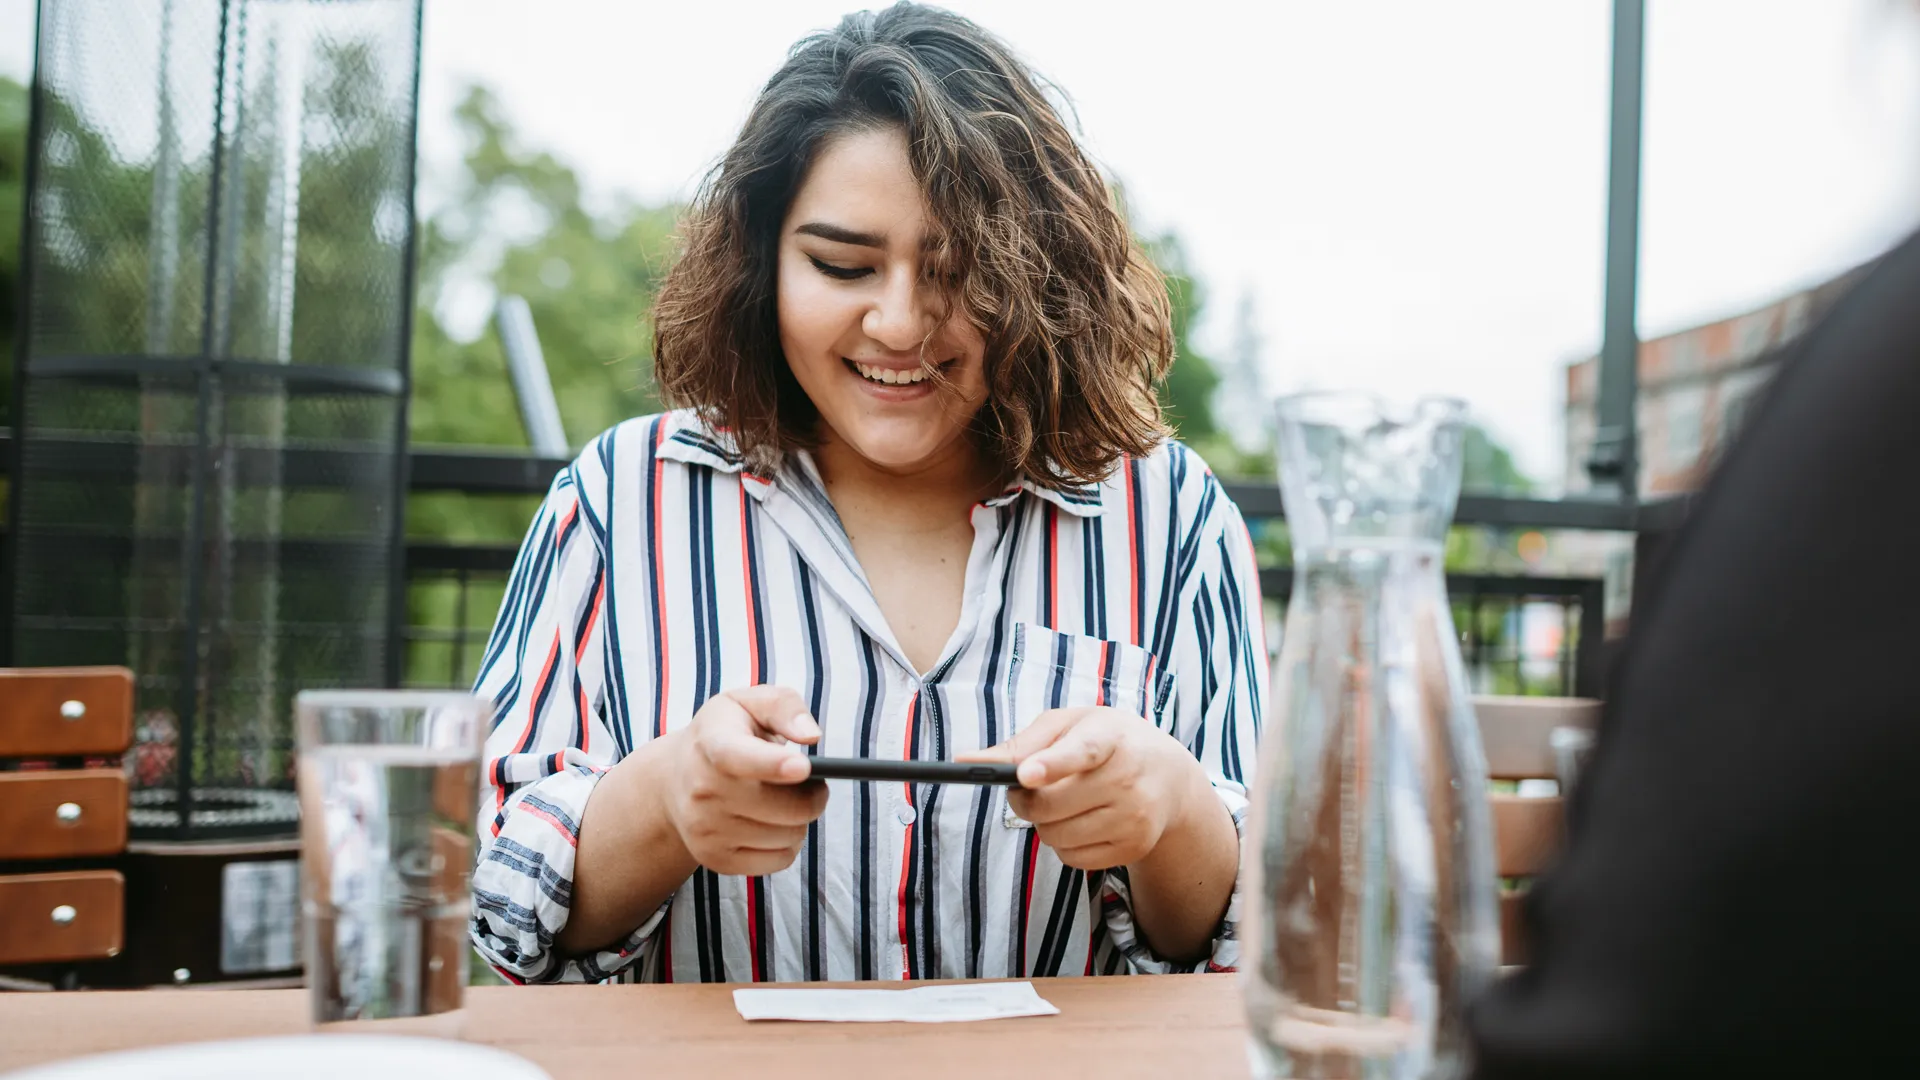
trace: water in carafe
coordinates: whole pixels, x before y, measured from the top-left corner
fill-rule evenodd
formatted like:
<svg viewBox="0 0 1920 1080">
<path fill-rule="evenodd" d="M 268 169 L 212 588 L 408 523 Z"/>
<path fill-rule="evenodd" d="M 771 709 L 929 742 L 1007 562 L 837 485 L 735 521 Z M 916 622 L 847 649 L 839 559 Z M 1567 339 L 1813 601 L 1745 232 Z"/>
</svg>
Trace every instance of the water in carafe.
<svg viewBox="0 0 1920 1080">
<path fill-rule="evenodd" d="M 1423 399 L 1402 413 L 1366 394 L 1305 394 L 1278 403 L 1281 490 L 1294 551 L 1294 579 L 1253 798 L 1245 874 L 1241 972 L 1254 1072 L 1259 1077 L 1389 1078 L 1450 1077 L 1465 1071 L 1463 1009 L 1494 970 L 1498 949 L 1495 879 L 1484 760 L 1445 590 L 1443 546 L 1459 489 L 1465 408 L 1452 400 Z"/>
</svg>

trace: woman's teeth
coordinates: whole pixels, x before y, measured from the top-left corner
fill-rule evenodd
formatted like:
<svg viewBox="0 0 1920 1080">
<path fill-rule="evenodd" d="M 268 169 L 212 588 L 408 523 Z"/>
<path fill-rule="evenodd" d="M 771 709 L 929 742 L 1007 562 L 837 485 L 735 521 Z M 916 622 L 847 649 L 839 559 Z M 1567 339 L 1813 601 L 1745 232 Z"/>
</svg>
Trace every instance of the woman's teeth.
<svg viewBox="0 0 1920 1080">
<path fill-rule="evenodd" d="M 849 361 L 860 375 L 870 381 L 890 385 L 908 385 L 920 383 L 928 377 L 928 372 L 923 368 L 908 370 L 900 370 L 871 366 Z"/>
</svg>

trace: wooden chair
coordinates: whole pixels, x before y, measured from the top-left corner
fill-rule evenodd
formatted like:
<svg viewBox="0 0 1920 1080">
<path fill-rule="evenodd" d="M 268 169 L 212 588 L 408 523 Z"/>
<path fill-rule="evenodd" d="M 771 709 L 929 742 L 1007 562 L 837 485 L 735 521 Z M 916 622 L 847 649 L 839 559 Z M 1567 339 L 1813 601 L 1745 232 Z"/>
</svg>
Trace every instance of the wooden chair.
<svg viewBox="0 0 1920 1080">
<path fill-rule="evenodd" d="M 124 935 L 124 878 L 119 871 L 101 865 L 127 848 L 128 780 L 116 760 L 131 744 L 134 680 L 130 670 L 116 667 L 87 668 L 0 669 L 0 966 L 37 965 L 112 958 L 121 951 Z"/>
<path fill-rule="evenodd" d="M 1491 780 L 1512 781 L 1559 778 L 1559 763 L 1552 743 L 1557 728 L 1591 733 L 1598 722 L 1602 703 L 1589 699 L 1487 696 L 1474 698 Z M 1518 880 L 1518 887 L 1502 887 L 1500 901 L 1503 965 L 1524 964 L 1527 950 L 1521 933 L 1520 904 L 1528 880 L 1545 868 L 1561 846 L 1564 827 L 1564 801 L 1562 795 L 1531 797 L 1512 794 L 1490 794 L 1498 874 L 1504 882 Z"/>
</svg>

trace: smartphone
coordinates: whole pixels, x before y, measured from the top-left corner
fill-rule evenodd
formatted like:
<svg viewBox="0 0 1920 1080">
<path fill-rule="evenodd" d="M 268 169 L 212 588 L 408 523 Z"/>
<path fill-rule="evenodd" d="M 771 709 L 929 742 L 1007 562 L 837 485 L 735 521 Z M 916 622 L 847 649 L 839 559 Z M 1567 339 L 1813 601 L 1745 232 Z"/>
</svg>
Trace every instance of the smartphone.
<svg viewBox="0 0 1920 1080">
<path fill-rule="evenodd" d="M 959 784 L 1018 787 L 1017 768 L 1014 764 L 860 758 L 841 758 L 819 756 L 810 758 L 814 778 L 916 783 Z"/>
</svg>

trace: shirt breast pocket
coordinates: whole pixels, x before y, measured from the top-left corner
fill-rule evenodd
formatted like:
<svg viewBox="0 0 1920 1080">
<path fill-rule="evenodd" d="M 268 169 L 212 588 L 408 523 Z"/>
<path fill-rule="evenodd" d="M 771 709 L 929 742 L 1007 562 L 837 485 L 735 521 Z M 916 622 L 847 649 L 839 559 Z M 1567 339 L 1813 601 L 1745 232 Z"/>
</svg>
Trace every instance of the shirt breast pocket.
<svg viewBox="0 0 1920 1080">
<path fill-rule="evenodd" d="M 1012 651 L 1002 691 L 1015 738 L 1043 713 L 1054 709 L 1105 706 L 1139 716 L 1161 727 L 1172 695 L 1173 680 L 1149 650 L 1129 643 L 1060 632 L 1036 624 L 1014 623 Z M 1010 806 L 1004 809 L 1003 824 L 1010 828 L 1032 827 L 1013 813 Z"/>
</svg>

